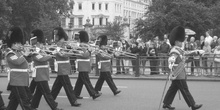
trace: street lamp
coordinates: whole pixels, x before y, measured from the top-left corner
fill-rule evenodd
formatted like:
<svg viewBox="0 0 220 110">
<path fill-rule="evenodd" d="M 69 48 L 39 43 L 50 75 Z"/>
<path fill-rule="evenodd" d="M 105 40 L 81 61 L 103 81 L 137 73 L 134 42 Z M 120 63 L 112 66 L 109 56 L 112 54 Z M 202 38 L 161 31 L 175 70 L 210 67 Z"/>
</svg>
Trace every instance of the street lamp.
<svg viewBox="0 0 220 110">
<path fill-rule="evenodd" d="M 71 30 L 73 26 L 73 23 L 69 22 L 68 27 L 68 31 L 69 39 L 71 36 Z"/>
<path fill-rule="evenodd" d="M 131 38 L 130 29 L 130 27 L 131 23 L 130 25 L 131 16 L 129 14 L 129 38 Z"/>
</svg>

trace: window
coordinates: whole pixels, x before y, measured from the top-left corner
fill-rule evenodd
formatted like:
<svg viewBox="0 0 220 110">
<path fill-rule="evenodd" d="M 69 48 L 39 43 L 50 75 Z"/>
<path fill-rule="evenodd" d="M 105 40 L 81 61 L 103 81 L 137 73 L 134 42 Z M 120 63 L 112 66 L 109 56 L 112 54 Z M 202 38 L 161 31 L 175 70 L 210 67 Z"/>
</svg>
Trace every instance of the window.
<svg viewBox="0 0 220 110">
<path fill-rule="evenodd" d="M 99 3 L 99 10 L 101 10 L 101 3 Z"/>
<path fill-rule="evenodd" d="M 72 25 L 73 27 L 74 25 L 74 18 L 70 18 L 70 22 Z"/>
<path fill-rule="evenodd" d="M 61 22 L 61 26 L 64 27 L 65 27 L 66 23 L 66 18 L 62 18 Z"/>
<path fill-rule="evenodd" d="M 106 26 L 108 23 L 108 18 L 106 18 Z"/>
<path fill-rule="evenodd" d="M 82 10 L 82 3 L 79 3 L 78 5 L 78 9 L 81 10 Z"/>
<path fill-rule="evenodd" d="M 95 3 L 92 3 L 92 10 L 95 10 Z"/>
<path fill-rule="evenodd" d="M 99 22 L 100 26 L 103 25 L 103 18 L 99 18 Z"/>
<path fill-rule="evenodd" d="M 82 18 L 78 18 L 79 22 L 78 20 L 79 26 L 82 26 L 83 25 L 82 20 Z"/>
<path fill-rule="evenodd" d="M 95 18 L 92 18 L 92 23 L 94 26 L 95 22 Z"/>
<path fill-rule="evenodd" d="M 108 4 L 105 4 L 105 10 L 108 10 Z"/>
</svg>

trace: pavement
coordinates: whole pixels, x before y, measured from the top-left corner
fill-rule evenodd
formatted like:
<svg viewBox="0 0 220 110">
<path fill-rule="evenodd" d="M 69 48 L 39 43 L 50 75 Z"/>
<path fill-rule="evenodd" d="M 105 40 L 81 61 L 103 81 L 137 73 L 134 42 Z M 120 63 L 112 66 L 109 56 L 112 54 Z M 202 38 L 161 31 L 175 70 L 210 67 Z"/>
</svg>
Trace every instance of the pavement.
<svg viewBox="0 0 220 110">
<path fill-rule="evenodd" d="M 142 74 L 138 77 L 137 77 L 133 74 L 113 74 L 112 77 L 113 79 L 130 80 L 165 80 L 167 79 L 167 75 L 161 74 L 157 75 L 143 74 Z M 190 81 L 215 81 L 220 82 L 220 76 L 189 76 L 191 75 L 187 76 L 187 80 Z M 91 73 L 89 75 L 91 80 L 92 79 L 98 79 L 99 76 L 97 76 L 93 73 Z M 76 79 L 78 77 L 78 73 L 74 73 L 74 74 L 68 76 L 71 78 Z M 50 76 L 52 78 L 56 78 L 57 74 L 55 73 L 51 73 Z M 7 77 L 7 73 L 0 73 L 0 77 Z M 31 75 L 30 76 L 31 78 Z"/>
</svg>

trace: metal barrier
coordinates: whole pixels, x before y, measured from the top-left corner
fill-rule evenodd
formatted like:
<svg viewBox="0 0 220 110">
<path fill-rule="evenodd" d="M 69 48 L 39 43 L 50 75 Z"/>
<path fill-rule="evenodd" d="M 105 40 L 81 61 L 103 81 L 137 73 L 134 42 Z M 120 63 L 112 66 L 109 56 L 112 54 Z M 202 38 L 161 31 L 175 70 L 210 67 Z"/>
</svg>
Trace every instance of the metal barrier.
<svg viewBox="0 0 220 110">
<path fill-rule="evenodd" d="M 112 59 L 112 74 L 130 74 L 136 76 L 134 77 L 138 77 L 141 75 L 154 75 L 165 74 L 169 73 L 168 62 L 167 60 L 169 56 L 163 55 L 160 56 L 137 56 L 137 58 L 136 59 L 124 57 L 117 57 Z M 200 56 L 196 58 L 197 57 L 190 57 L 191 62 L 187 63 L 186 64 L 186 71 L 188 75 L 201 76 L 205 75 L 206 76 L 219 76 L 220 74 L 220 60 L 219 62 L 215 61 L 215 58 L 219 58 L 214 55 L 212 56 Z M 98 76 L 99 75 L 98 62 L 97 57 L 93 55 L 91 58 L 91 66 L 92 70 L 91 73 L 96 75 Z M 74 56 L 70 57 L 70 61 L 72 69 L 72 73 L 73 73 L 77 72 L 75 66 L 75 62 L 76 58 L 77 57 Z M 56 73 L 54 70 L 54 60 L 49 61 L 52 73 Z M 6 65 L 1 65 L 4 66 Z"/>
</svg>

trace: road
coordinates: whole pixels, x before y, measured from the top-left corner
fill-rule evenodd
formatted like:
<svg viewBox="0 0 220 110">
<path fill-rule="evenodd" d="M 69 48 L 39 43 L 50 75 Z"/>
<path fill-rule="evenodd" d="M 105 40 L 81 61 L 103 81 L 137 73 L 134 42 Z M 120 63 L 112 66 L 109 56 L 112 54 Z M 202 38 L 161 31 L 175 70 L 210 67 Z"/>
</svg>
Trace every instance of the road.
<svg viewBox="0 0 220 110">
<path fill-rule="evenodd" d="M 94 100 L 90 97 L 84 86 L 81 96 L 85 98 L 77 101 L 82 103 L 81 107 L 71 107 L 63 89 L 60 93 L 56 101 L 59 103 L 59 108 L 63 108 L 65 110 L 73 110 L 71 109 L 78 110 L 158 110 L 160 99 L 161 101 L 162 92 L 165 84 L 164 80 L 128 80 L 114 79 L 115 83 L 122 92 L 115 97 L 105 82 L 102 91 L 102 96 Z M 202 81 L 188 81 L 188 85 L 191 92 L 196 102 L 204 106 L 199 110 L 219 110 L 220 106 L 220 82 Z M 177 94 L 173 103 L 177 110 L 191 110 L 187 105 L 184 100 L 182 96 L 180 101 L 178 94 Z M 0 85 L 1 89 L 3 92 L 2 96 L 6 105 L 8 104 L 8 96 L 9 92 L 6 91 L 7 81 L 7 77 L 2 77 Z M 43 98 L 42 99 L 38 110 L 51 110 Z M 93 85 L 96 83 L 97 79 L 90 79 Z M 54 81 L 52 77 L 49 83 L 51 87 Z M 71 79 L 73 86 L 75 83 L 76 79 Z M 169 82 L 166 91 L 171 83 Z M 19 106 L 18 110 L 21 110 Z"/>
</svg>

